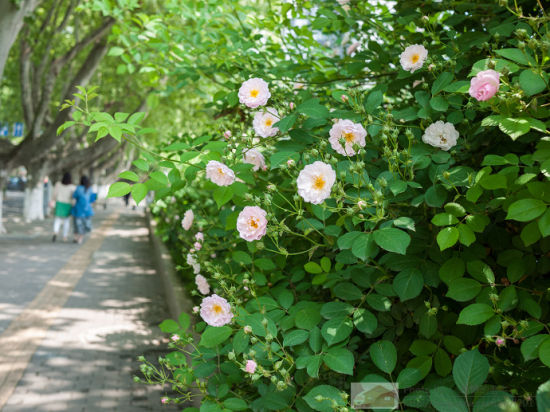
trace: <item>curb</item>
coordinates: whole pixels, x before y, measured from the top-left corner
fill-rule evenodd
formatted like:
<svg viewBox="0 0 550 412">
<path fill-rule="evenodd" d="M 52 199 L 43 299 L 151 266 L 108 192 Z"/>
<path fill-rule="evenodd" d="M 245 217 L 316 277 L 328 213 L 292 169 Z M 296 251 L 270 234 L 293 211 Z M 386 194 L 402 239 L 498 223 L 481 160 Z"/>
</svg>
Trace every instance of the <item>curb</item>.
<svg viewBox="0 0 550 412">
<path fill-rule="evenodd" d="M 155 234 L 156 223 L 152 218 L 148 209 L 145 212 L 150 241 L 153 251 L 153 256 L 157 273 L 161 277 L 164 288 L 165 296 L 168 304 L 170 317 L 176 321 L 182 312 L 186 312 L 191 317 L 191 327 L 193 327 L 195 322 L 194 316 L 192 313 L 193 304 L 180 277 L 175 272 L 171 256 L 166 246 L 159 237 Z M 193 399 L 189 402 L 195 407 L 199 407 L 202 403 L 202 393 L 195 388 L 189 389 L 193 395 Z M 189 365 L 192 363 L 189 355 L 186 355 Z M 194 333 L 195 339 L 198 337 Z"/>
</svg>

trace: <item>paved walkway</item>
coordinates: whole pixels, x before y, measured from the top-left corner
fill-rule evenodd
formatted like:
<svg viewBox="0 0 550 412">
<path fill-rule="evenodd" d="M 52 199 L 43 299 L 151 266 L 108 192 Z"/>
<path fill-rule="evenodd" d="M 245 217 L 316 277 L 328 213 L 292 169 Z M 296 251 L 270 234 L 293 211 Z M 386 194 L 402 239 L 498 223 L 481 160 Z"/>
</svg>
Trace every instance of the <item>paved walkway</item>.
<svg viewBox="0 0 550 412">
<path fill-rule="evenodd" d="M 172 411 L 182 409 L 160 404 L 161 388 L 133 383 L 133 375 L 139 375 L 137 356 L 143 354 L 152 361 L 166 351 L 166 340 L 156 326 L 168 316 L 160 282 L 154 270 L 149 251 L 148 235 L 143 214 L 120 208 L 99 212 L 95 219 L 93 236 L 80 246 L 72 243 L 51 243 L 47 222 L 32 228 L 23 225 L 18 233 L 13 229 L 7 237 L 0 236 L 0 372 L 0 408 L 1 412 L 26 411 Z"/>
</svg>

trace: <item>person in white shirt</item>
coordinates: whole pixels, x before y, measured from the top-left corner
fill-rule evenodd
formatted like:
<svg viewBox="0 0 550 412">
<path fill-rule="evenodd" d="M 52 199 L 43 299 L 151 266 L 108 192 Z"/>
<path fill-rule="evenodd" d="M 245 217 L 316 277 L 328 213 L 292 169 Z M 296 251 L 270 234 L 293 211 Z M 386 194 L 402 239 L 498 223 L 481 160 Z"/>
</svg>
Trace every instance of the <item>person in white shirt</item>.
<svg viewBox="0 0 550 412">
<path fill-rule="evenodd" d="M 57 182 L 54 188 L 52 200 L 52 203 L 55 202 L 55 209 L 52 242 L 55 242 L 61 225 L 63 225 L 63 240 L 67 242 L 70 226 L 70 219 L 73 202 L 73 194 L 76 186 L 72 184 L 72 179 L 70 173 L 65 173 L 62 178 L 61 182 Z"/>
</svg>

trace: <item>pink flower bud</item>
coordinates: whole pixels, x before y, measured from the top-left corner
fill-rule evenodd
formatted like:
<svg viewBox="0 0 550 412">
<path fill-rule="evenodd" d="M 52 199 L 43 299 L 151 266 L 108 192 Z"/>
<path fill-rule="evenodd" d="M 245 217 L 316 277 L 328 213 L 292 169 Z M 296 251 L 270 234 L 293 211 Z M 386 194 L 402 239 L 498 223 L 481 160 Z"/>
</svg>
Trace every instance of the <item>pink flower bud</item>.
<svg viewBox="0 0 550 412">
<path fill-rule="evenodd" d="M 498 337 L 495 342 L 495 344 L 499 347 L 501 347 L 505 345 L 505 339 L 501 338 L 503 337 Z"/>
<path fill-rule="evenodd" d="M 252 332 L 252 328 L 250 326 L 246 325 L 243 330 L 245 334 L 250 334 Z"/>
<path fill-rule="evenodd" d="M 287 163 L 287 166 L 291 167 L 295 165 L 295 161 L 292 159 L 288 159 L 286 163 Z"/>
<path fill-rule="evenodd" d="M 171 340 L 174 342 L 176 342 L 180 340 L 180 339 L 179 335 L 175 334 L 171 336 Z"/>
<path fill-rule="evenodd" d="M 167 404 L 169 400 L 168 398 L 164 397 L 162 398 L 161 399 L 161 403 L 163 404 Z"/>
<path fill-rule="evenodd" d="M 231 131 L 227 130 L 223 133 L 224 138 L 227 140 L 229 140 L 230 139 L 232 135 Z"/>
<path fill-rule="evenodd" d="M 362 208 L 366 207 L 366 202 L 364 200 L 360 200 L 357 202 L 357 206 L 361 209 L 364 209 Z"/>
<path fill-rule="evenodd" d="M 349 99 L 347 95 L 346 95 L 342 95 L 341 98 L 341 99 L 345 104 Z"/>
<path fill-rule="evenodd" d="M 194 248 L 198 251 L 199 250 L 201 250 L 202 246 L 203 245 L 199 242 L 195 242 L 194 244 Z"/>
<path fill-rule="evenodd" d="M 200 313 L 199 312 L 200 309 L 199 306 L 194 306 L 192 310 L 194 314 Z"/>
<path fill-rule="evenodd" d="M 289 105 L 290 110 L 294 110 L 295 106 L 294 102 L 290 102 Z"/>
<path fill-rule="evenodd" d="M 255 371 L 257 366 L 256 362 L 252 360 L 249 360 L 246 362 L 245 371 L 251 374 L 253 374 Z"/>
</svg>

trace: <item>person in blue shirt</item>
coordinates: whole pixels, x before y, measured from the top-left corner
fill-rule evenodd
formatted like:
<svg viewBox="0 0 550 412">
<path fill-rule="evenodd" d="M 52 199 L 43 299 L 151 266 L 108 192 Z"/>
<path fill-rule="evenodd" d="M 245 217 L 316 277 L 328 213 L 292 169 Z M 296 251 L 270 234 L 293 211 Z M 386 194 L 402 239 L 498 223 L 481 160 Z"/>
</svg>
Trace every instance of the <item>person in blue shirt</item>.
<svg viewBox="0 0 550 412">
<path fill-rule="evenodd" d="M 85 234 L 92 230 L 92 223 L 91 219 L 94 214 L 92 204 L 96 199 L 96 195 L 92 190 L 90 181 L 87 176 L 81 176 L 80 185 L 75 190 L 73 196 L 76 202 L 72 209 L 72 213 L 74 220 L 74 230 L 75 236 L 74 243 L 82 243 Z"/>
</svg>

